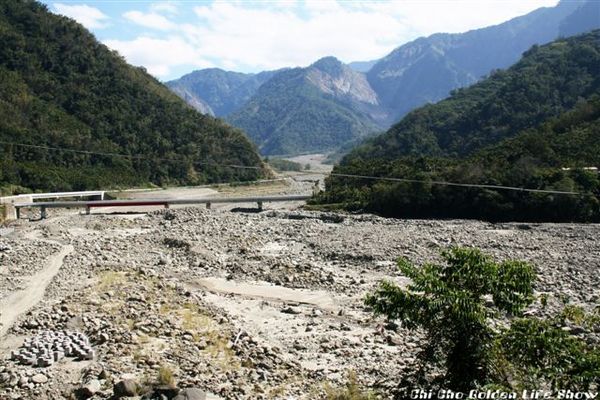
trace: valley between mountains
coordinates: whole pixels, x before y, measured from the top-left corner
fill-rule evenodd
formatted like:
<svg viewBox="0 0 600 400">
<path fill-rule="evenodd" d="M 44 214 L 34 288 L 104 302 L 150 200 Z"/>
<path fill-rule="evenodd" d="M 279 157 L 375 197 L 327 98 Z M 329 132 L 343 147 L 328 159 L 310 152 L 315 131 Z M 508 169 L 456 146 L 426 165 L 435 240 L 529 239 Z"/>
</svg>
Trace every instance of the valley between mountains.
<svg viewBox="0 0 600 400">
<path fill-rule="evenodd" d="M 600 2 L 562 0 L 496 25 L 459 33 L 438 33 L 406 42 L 378 60 L 346 63 L 322 53 L 304 65 L 251 64 L 248 68 L 271 65 L 273 70 L 245 74 L 211 67 L 165 83 L 114 49 L 100 31 L 150 16 L 155 37 L 142 39 L 152 53 L 163 55 L 154 45 L 190 31 L 188 24 L 174 24 L 180 5 L 201 26 L 210 9 L 182 2 L 103 2 L 78 6 L 27 0 L 0 1 L 0 400 L 203 400 L 246 399 L 405 400 L 414 388 L 468 390 L 573 390 L 598 392 L 600 377 Z M 76 204 L 60 201 L 89 190 L 100 191 L 103 199 L 134 199 L 139 206 L 117 202 Z M 58 9 L 96 11 L 101 27 L 94 29 Z M 218 198 L 302 195 L 283 199 L 256 199 L 244 204 L 216 203 Z M 247 2 L 215 2 L 216 6 L 235 11 Z M 206 64 L 184 50 L 192 68 Z M 191 199 L 208 206 L 172 206 Z M 59 200 L 60 204 L 24 203 L 35 199 Z"/>
</svg>

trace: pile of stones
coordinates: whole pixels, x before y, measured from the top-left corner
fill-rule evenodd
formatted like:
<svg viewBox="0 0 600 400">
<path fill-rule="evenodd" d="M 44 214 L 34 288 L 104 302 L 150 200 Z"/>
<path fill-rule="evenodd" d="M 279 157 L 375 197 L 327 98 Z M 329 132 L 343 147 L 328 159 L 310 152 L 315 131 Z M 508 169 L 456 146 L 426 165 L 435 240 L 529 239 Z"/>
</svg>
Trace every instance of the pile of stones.
<svg viewBox="0 0 600 400">
<path fill-rule="evenodd" d="M 20 349 L 11 352 L 11 359 L 23 365 L 30 365 L 36 367 L 48 367 L 66 357 L 72 357 L 78 360 L 92 360 L 95 354 L 86 335 L 80 332 L 68 331 L 44 331 L 33 337 L 26 339 Z"/>
</svg>

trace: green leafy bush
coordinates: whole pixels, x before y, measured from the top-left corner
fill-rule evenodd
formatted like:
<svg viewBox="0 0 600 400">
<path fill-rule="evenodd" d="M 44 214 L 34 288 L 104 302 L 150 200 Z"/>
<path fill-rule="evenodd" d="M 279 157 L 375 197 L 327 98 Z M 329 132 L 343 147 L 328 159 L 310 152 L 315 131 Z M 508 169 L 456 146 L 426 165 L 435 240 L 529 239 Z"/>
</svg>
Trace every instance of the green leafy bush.
<svg viewBox="0 0 600 400">
<path fill-rule="evenodd" d="M 600 307 L 588 314 L 582 308 L 566 305 L 559 315 L 549 318 L 523 317 L 522 310 L 533 302 L 534 267 L 523 261 L 505 261 L 498 263 L 475 248 L 453 248 L 442 253 L 443 264 L 425 264 L 418 268 L 402 258 L 398 263 L 401 272 L 412 280 L 405 289 L 385 280 L 375 292 L 367 295 L 365 302 L 375 313 L 400 322 L 404 328 L 422 330 L 425 334 L 425 344 L 419 355 L 419 369 L 400 380 L 408 386 L 443 388 L 464 392 L 478 388 L 494 388 L 506 391 L 520 391 L 524 389 L 565 390 L 583 391 L 598 387 L 600 383 L 600 351 L 597 345 L 573 334 L 570 327 L 575 325 L 584 330 L 597 331 L 600 327 Z M 547 299 L 543 297 L 539 300 L 544 307 Z"/>
<path fill-rule="evenodd" d="M 520 318 L 512 322 L 509 328 L 498 334 L 495 365 L 494 380 L 508 387 L 523 389 L 547 388 L 554 391 L 568 389 L 581 392 L 586 391 L 600 384 L 600 349 L 576 336 L 572 335 L 568 324 L 575 323 L 593 330 L 600 326 L 598 308 L 595 314 L 586 313 L 580 308 L 567 305 L 560 314 L 550 319 L 532 318 Z"/>
<path fill-rule="evenodd" d="M 401 272 L 412 280 L 409 286 L 405 289 L 385 280 L 375 292 L 367 296 L 365 302 L 377 314 L 382 314 L 393 320 L 399 320 L 407 328 L 422 328 L 427 334 L 427 345 L 420 355 L 423 376 L 433 369 L 444 368 L 445 374 L 442 383 L 451 389 L 464 391 L 487 382 L 490 350 L 493 343 L 493 332 L 488 324 L 488 319 L 503 315 L 516 315 L 532 301 L 534 270 L 531 265 L 518 261 L 506 261 L 498 264 L 475 248 L 453 248 L 442 253 L 445 264 L 426 264 L 419 268 L 402 258 L 398 263 Z"/>
</svg>

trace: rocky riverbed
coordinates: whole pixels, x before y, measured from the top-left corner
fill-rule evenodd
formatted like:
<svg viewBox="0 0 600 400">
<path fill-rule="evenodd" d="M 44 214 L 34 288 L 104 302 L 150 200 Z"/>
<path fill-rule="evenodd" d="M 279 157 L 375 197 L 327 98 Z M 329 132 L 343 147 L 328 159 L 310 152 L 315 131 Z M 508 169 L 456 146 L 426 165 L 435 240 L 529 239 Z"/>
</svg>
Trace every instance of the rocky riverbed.
<svg viewBox="0 0 600 400">
<path fill-rule="evenodd" d="M 276 210 L 248 213 L 193 208 L 157 211 L 146 215 L 58 215 L 42 222 L 20 222 L 8 236 L 0 236 L 0 303 L 23 308 L 7 331 L 0 344 L 0 398 L 15 399 L 109 398 L 141 394 L 144 387 L 155 387 L 154 398 L 172 398 L 177 394 L 167 387 L 174 382 L 180 388 L 197 388 L 198 399 L 204 391 L 210 398 L 239 399 L 323 399 L 326 387 L 344 385 L 350 370 L 355 372 L 360 384 L 378 391 L 382 398 L 392 398 L 399 376 L 412 369 L 420 341 L 418 333 L 390 326 L 366 310 L 361 299 L 384 278 L 403 284 L 407 281 L 396 269 L 395 260 L 402 255 L 417 264 L 439 260 L 439 251 L 450 246 L 476 246 L 497 259 L 522 259 L 535 264 L 539 275 L 535 290 L 549 294 L 548 306 L 543 310 L 536 303 L 529 313 L 551 313 L 567 301 L 589 309 L 598 305 L 600 293 L 600 225 L 567 224 L 494 224 L 472 221 L 391 220 L 368 215 L 338 215 L 298 210 Z M 94 360 L 65 358 L 49 366 L 33 367 L 10 359 L 10 353 L 20 347 L 26 339 L 48 331 L 76 331 L 86 335 L 94 352 Z M 53 272 L 40 302 L 17 298 L 38 277 Z M 59 268 L 55 271 L 48 268 L 47 261 L 62 250 Z"/>
</svg>

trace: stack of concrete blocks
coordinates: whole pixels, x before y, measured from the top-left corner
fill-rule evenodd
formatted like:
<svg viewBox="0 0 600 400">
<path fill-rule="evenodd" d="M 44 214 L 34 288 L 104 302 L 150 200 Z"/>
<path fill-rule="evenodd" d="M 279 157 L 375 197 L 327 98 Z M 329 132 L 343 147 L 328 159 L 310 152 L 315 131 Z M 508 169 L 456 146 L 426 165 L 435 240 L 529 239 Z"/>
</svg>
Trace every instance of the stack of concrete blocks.
<svg viewBox="0 0 600 400">
<path fill-rule="evenodd" d="M 43 331 L 34 337 L 26 339 L 20 349 L 11 352 L 11 359 L 21 364 L 37 367 L 48 367 L 66 357 L 72 357 L 78 360 L 91 360 L 95 358 L 95 353 L 91 346 L 87 337 L 83 333 L 70 331 Z"/>
</svg>

